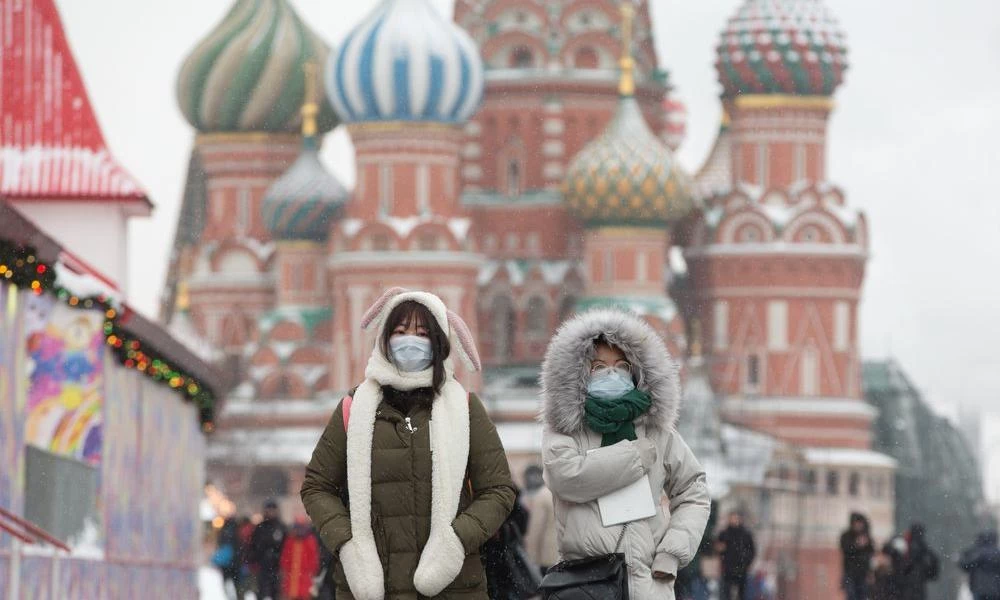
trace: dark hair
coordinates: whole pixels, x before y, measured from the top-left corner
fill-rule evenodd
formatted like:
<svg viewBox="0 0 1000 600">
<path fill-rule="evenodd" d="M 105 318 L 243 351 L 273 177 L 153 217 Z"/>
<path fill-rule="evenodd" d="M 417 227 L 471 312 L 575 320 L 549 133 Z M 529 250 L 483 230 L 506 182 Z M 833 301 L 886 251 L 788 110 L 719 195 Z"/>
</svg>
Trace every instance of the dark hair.
<svg viewBox="0 0 1000 600">
<path fill-rule="evenodd" d="M 380 350 L 391 363 L 392 359 L 389 349 L 389 341 L 396 327 L 400 325 L 408 326 L 414 319 L 427 329 L 432 351 L 432 387 L 435 394 L 439 393 L 445 379 L 444 363 L 450 354 L 451 346 L 446 333 L 439 325 L 430 310 L 424 305 L 410 299 L 399 304 L 391 311 L 386 320 L 379 343 Z"/>
</svg>

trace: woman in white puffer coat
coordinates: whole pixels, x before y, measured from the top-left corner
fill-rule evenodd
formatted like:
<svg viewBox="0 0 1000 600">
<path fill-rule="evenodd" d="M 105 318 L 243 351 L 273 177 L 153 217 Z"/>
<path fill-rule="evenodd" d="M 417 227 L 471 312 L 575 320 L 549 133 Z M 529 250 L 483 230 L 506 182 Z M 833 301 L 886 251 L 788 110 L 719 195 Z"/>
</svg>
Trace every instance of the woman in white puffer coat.
<svg viewBox="0 0 1000 600">
<path fill-rule="evenodd" d="M 633 483 L 648 474 L 658 513 L 652 517 L 628 524 L 621 548 L 629 565 L 629 588 L 631 600 L 674 599 L 673 584 L 678 569 L 691 561 L 700 543 L 709 516 L 710 502 L 703 469 L 675 428 L 680 399 L 677 369 L 659 335 L 642 319 L 630 313 L 616 310 L 593 310 L 566 321 L 550 343 L 543 367 L 544 408 L 543 459 L 546 482 L 554 494 L 558 549 L 562 560 L 598 556 L 615 552 L 622 526 L 603 527 L 596 499 Z M 662 512 L 660 499 L 664 493 L 669 501 L 669 515 Z"/>
</svg>

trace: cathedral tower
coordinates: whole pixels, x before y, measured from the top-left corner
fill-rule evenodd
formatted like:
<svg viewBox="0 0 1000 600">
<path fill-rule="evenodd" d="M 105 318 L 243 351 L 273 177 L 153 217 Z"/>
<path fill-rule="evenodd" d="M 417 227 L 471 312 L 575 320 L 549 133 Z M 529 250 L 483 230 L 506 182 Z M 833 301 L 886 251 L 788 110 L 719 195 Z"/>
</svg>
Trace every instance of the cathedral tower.
<svg viewBox="0 0 1000 600">
<path fill-rule="evenodd" d="M 476 280 L 482 260 L 474 243 L 470 218 L 459 201 L 459 168 L 463 126 L 479 107 L 483 91 L 483 68 L 476 46 L 466 33 L 437 13 L 427 0 L 390 0 L 382 3 L 348 34 L 346 40 L 326 66 L 326 87 L 336 110 L 348 126 L 355 146 L 357 165 L 357 186 L 344 218 L 332 232 L 330 274 L 332 279 L 335 325 L 333 378 L 338 389 L 349 389 L 361 381 L 374 340 L 359 331 L 362 314 L 387 287 L 400 286 L 436 292 L 448 306 L 463 316 L 475 332 Z M 473 390 L 478 386 L 477 376 L 456 363 L 459 377 Z"/>
</svg>

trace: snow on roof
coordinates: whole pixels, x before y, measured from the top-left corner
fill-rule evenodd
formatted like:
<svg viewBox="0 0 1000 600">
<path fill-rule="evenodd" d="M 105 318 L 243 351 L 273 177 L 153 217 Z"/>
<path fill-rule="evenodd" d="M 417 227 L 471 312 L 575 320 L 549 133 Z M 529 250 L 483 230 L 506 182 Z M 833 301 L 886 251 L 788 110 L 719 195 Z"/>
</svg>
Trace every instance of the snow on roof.
<svg viewBox="0 0 1000 600">
<path fill-rule="evenodd" d="M 562 283 L 574 265 L 572 261 L 541 261 L 538 266 L 543 278 L 548 285 L 555 285 Z"/>
<path fill-rule="evenodd" d="M 748 483 L 758 485 L 762 484 L 775 452 L 782 444 L 773 437 L 761 433 L 727 424 L 723 424 L 720 431 L 724 446 L 727 459 L 725 463 L 728 479 L 732 482 Z"/>
<path fill-rule="evenodd" d="M 465 240 L 467 237 L 472 224 L 472 220 L 468 218 L 452 218 L 448 220 L 447 225 L 456 240 Z"/>
<path fill-rule="evenodd" d="M 319 416 L 329 417 L 339 404 L 340 396 L 333 398 L 305 400 L 284 399 L 269 401 L 260 400 L 248 401 L 243 400 L 227 402 L 223 409 L 223 416 L 294 416 L 298 417 Z"/>
<path fill-rule="evenodd" d="M 55 265 L 56 273 L 56 285 L 65 288 L 80 298 L 104 296 L 114 305 L 120 306 L 122 301 L 121 293 L 118 289 L 94 273 L 82 271 L 87 267 L 64 253 Z"/>
<path fill-rule="evenodd" d="M 729 398 L 723 402 L 723 411 L 733 413 L 779 413 L 786 414 L 793 413 L 807 415 L 831 415 L 873 419 L 877 416 L 878 410 L 862 400 L 847 398 Z"/>
<path fill-rule="evenodd" d="M 501 265 L 498 261 L 486 261 L 481 267 L 477 276 L 477 284 L 480 286 L 484 286 L 490 282 L 499 270 Z"/>
<path fill-rule="evenodd" d="M 0 4 L 5 32 L 0 53 L 6 57 L 0 64 L 0 80 L 4 81 L 0 95 L 0 112 L 5 119 L 0 132 L 0 195 L 12 199 L 70 199 L 140 203 L 148 210 L 150 204 L 146 194 L 137 182 L 110 154 L 67 40 L 54 0 L 24 0 Z"/>
<path fill-rule="evenodd" d="M 191 320 L 187 310 L 181 310 L 174 313 L 173 317 L 167 327 L 168 332 L 183 345 L 202 360 L 208 362 L 212 362 L 221 358 L 223 353 L 202 336 Z"/>
<path fill-rule="evenodd" d="M 807 448 L 803 451 L 807 462 L 816 465 L 829 465 L 855 467 L 864 467 L 893 469 L 897 467 L 898 463 L 895 459 L 887 455 L 870 450 L 843 448 Z"/>
<path fill-rule="evenodd" d="M 365 226 L 365 220 L 354 218 L 346 218 L 341 220 L 340 224 L 342 232 L 349 238 L 353 237 Z"/>
<path fill-rule="evenodd" d="M 551 260 L 520 259 L 516 260 L 494 260 L 486 261 L 480 269 L 477 279 L 479 285 L 484 286 L 494 279 L 498 273 L 502 269 L 507 273 L 510 283 L 515 286 L 523 285 L 533 270 L 537 268 L 541 275 L 544 282 L 548 285 L 558 285 L 564 282 L 569 273 L 577 266 L 576 262 L 565 260 Z"/>
<path fill-rule="evenodd" d="M 206 455 L 210 460 L 251 465 L 293 465 L 300 466 L 308 463 L 323 431 L 322 427 L 283 427 L 275 428 L 248 430 L 219 430 L 210 440 Z"/>
</svg>

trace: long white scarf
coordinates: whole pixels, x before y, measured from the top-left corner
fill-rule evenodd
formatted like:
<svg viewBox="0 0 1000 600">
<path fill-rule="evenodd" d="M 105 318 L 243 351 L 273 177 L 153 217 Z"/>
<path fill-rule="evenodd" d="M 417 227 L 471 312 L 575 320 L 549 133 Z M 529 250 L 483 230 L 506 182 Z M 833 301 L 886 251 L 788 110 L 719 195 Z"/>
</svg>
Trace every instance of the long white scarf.
<svg viewBox="0 0 1000 600">
<path fill-rule="evenodd" d="M 403 391 L 432 386 L 432 369 L 411 373 L 401 372 L 384 357 L 377 346 L 366 367 L 366 378 L 354 394 L 347 434 L 347 479 L 350 502 L 352 537 L 360 558 L 372 570 L 367 573 L 374 587 L 376 577 L 381 590 L 383 575 L 371 523 L 372 489 L 372 449 L 376 412 L 382 400 L 382 385 Z M 430 536 L 425 548 L 437 548 L 455 536 L 451 525 L 457 514 L 469 456 L 469 415 L 468 392 L 454 379 L 452 365 L 449 359 L 445 364 L 446 378 L 440 392 L 433 400 L 431 412 L 432 491 Z M 422 559 L 417 573 L 431 579 L 440 578 L 434 570 L 433 558 L 429 557 L 426 568 Z"/>
</svg>

